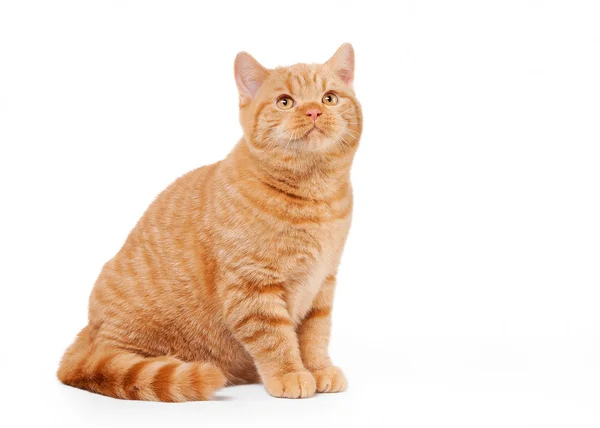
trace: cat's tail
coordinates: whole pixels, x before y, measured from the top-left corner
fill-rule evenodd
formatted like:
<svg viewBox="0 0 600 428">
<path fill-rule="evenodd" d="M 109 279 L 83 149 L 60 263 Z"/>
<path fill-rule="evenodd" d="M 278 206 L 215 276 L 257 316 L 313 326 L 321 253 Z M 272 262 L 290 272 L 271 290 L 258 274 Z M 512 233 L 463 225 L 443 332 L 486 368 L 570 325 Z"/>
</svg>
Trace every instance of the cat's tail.
<svg viewBox="0 0 600 428">
<path fill-rule="evenodd" d="M 135 353 L 112 347 L 94 344 L 90 337 L 89 326 L 79 333 L 76 340 L 67 350 L 61 361 L 57 375 L 60 381 L 71 386 L 112 397 L 122 399 L 176 402 L 206 400 L 210 398 L 216 390 L 224 386 L 226 378 L 222 371 L 211 363 L 195 362 L 184 362 L 174 357 L 145 357 Z"/>
</svg>

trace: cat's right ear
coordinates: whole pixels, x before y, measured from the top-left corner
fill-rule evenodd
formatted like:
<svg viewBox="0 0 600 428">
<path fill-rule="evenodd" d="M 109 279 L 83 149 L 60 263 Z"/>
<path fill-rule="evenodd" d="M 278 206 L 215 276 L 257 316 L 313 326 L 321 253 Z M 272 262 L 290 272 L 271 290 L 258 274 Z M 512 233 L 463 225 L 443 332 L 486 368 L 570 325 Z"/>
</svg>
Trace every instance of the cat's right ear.
<svg viewBox="0 0 600 428">
<path fill-rule="evenodd" d="M 236 84 L 240 95 L 240 106 L 242 107 L 250 103 L 268 76 L 268 70 L 265 68 L 249 54 L 245 52 L 241 52 L 236 55 L 234 66 L 234 72 Z"/>
</svg>

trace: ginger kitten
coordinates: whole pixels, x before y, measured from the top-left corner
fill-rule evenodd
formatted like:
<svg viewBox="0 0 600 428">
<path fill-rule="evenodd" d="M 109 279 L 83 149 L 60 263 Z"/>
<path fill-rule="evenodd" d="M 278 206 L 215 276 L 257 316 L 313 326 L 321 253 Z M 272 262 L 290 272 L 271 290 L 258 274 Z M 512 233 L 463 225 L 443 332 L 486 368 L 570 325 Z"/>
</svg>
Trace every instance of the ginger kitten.
<svg viewBox="0 0 600 428">
<path fill-rule="evenodd" d="M 332 304 L 338 266 L 351 221 L 352 203 L 350 169 L 362 129 L 361 109 L 353 91 L 354 57 L 352 45 L 344 44 L 326 64 L 304 64 L 266 69 L 247 53 L 238 53 L 234 63 L 235 78 L 240 97 L 240 119 L 244 135 L 228 156 L 220 162 L 191 171 L 174 182 L 156 198 L 133 229 L 119 253 L 104 265 L 89 300 L 89 322 L 63 356 L 58 372 L 59 379 L 66 384 L 116 398 L 161 401 L 207 400 L 221 386 L 261 382 L 274 397 L 303 398 L 318 392 L 340 392 L 348 385 L 342 371 L 333 365 L 328 353 Z"/>
</svg>

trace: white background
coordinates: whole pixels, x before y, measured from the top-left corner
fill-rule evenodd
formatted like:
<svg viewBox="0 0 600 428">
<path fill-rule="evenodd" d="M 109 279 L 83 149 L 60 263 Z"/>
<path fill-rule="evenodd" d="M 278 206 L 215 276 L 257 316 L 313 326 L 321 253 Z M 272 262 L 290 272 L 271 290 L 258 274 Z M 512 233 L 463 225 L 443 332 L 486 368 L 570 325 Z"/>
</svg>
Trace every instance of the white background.
<svg viewBox="0 0 600 428">
<path fill-rule="evenodd" d="M 203 426 L 512 427 L 599 427 L 600 421 L 600 4 L 596 1 L 353 1 L 321 2 L 248 1 L 239 3 L 166 1 L 13 1 L 0 2 L 0 172 L 1 398 L 0 426 Z M 298 62 L 323 62 L 346 40 L 356 47 L 356 92 L 364 107 L 365 129 L 352 174 L 356 196 L 354 224 L 342 263 L 334 316 L 332 355 L 349 377 L 349 392 L 299 401 L 272 399 L 260 385 L 223 389 L 215 402 L 172 404 L 119 401 L 62 386 L 54 374 L 63 351 L 86 322 L 87 297 L 103 263 L 112 257 L 154 196 L 183 172 L 224 157 L 241 135 L 232 66 L 235 53 L 246 49 L 267 67 Z"/>
</svg>

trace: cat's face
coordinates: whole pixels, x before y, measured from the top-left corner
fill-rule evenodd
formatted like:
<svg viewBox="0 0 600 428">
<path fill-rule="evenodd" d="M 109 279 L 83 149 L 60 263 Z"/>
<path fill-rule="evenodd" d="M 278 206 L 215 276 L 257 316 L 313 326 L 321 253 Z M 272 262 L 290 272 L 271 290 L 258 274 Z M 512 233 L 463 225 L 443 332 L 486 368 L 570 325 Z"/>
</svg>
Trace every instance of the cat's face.
<svg viewBox="0 0 600 428">
<path fill-rule="evenodd" d="M 264 68 L 249 55 L 245 53 L 238 54 L 235 64 L 235 72 L 240 98 L 241 121 L 247 141 L 254 150 L 265 152 L 293 152 L 330 153 L 335 151 L 350 152 L 356 149 L 362 126 L 362 118 L 359 104 L 355 97 L 352 85 L 354 70 L 354 54 L 351 45 L 347 44 L 341 47 L 331 59 L 324 64 L 301 64 L 269 70 Z"/>
</svg>

